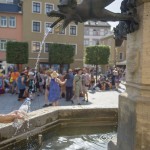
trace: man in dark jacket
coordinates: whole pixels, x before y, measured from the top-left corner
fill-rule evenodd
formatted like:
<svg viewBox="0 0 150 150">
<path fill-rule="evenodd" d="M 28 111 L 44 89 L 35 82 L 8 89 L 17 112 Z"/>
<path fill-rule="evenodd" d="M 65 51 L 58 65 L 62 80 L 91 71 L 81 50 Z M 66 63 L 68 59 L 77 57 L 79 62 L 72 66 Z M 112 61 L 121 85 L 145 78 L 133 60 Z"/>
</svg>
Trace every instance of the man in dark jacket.
<svg viewBox="0 0 150 150">
<path fill-rule="evenodd" d="M 69 71 L 65 78 L 67 79 L 66 86 L 66 101 L 70 101 L 73 95 L 73 83 L 74 77 L 72 69 L 69 69 Z"/>
</svg>

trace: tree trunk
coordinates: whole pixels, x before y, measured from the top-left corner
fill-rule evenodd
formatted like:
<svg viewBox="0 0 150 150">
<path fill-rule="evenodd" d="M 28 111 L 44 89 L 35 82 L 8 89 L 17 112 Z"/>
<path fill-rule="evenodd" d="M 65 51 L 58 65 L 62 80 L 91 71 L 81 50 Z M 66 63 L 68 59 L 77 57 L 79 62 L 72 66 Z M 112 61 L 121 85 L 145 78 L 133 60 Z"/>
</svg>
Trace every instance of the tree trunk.
<svg viewBox="0 0 150 150">
<path fill-rule="evenodd" d="M 97 79 L 98 69 L 98 65 L 96 65 L 96 82 L 97 84 Z"/>
<path fill-rule="evenodd" d="M 60 73 L 62 74 L 63 73 L 63 69 L 64 65 L 62 64 L 60 64 Z"/>
<path fill-rule="evenodd" d="M 22 72 L 23 71 L 22 68 L 22 64 L 17 64 L 17 68 L 18 72 Z"/>
</svg>

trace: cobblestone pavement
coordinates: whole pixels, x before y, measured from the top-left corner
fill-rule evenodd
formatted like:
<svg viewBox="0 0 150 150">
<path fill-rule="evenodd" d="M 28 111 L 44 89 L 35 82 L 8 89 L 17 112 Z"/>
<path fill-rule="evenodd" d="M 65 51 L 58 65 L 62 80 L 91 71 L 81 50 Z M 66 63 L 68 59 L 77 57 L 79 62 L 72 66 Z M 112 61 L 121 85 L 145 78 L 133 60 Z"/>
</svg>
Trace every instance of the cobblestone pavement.
<svg viewBox="0 0 150 150">
<path fill-rule="evenodd" d="M 84 98 L 80 98 L 82 106 L 83 105 L 92 105 L 99 106 L 103 108 L 118 108 L 118 97 L 120 93 L 116 91 L 107 91 L 109 92 L 101 91 L 97 91 L 95 92 L 89 91 L 89 102 L 83 102 L 82 99 Z M 8 113 L 14 110 L 20 109 L 19 108 L 23 102 L 18 101 L 17 99 L 18 95 L 13 95 L 9 93 L 5 94 L 0 96 L 0 114 Z M 41 96 L 37 96 L 31 103 L 31 111 L 37 110 L 38 109 L 42 109 L 44 104 L 44 95 L 39 95 Z M 72 103 L 70 101 L 68 102 L 64 99 L 60 99 L 59 102 L 60 106 L 72 106 Z M 53 106 L 49 106 L 50 108 Z"/>
</svg>

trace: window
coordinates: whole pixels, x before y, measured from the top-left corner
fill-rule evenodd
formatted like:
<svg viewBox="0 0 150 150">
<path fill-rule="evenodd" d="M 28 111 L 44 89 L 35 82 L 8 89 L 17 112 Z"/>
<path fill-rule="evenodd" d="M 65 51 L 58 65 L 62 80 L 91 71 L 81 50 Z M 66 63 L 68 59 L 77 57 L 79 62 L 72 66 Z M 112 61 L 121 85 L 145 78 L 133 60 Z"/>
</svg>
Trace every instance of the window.
<svg viewBox="0 0 150 150">
<path fill-rule="evenodd" d="M 76 56 L 77 54 L 77 45 L 75 44 L 70 44 L 74 49 L 75 51 Z"/>
<path fill-rule="evenodd" d="M 89 42 L 89 46 L 92 46 L 93 45 L 93 41 L 90 40 Z"/>
<path fill-rule="evenodd" d="M 32 4 L 33 8 L 32 6 L 32 12 L 35 13 L 41 13 L 41 7 L 40 3 L 36 2 L 33 2 Z"/>
<path fill-rule="evenodd" d="M 49 52 L 49 48 L 52 43 L 45 43 L 45 51 L 46 53 Z"/>
<path fill-rule="evenodd" d="M 87 35 L 89 35 L 89 29 L 85 28 L 84 30 L 84 34 Z"/>
<path fill-rule="evenodd" d="M 47 13 L 52 11 L 54 9 L 54 5 L 52 4 L 46 4 L 45 7 L 45 11 L 46 15 Z"/>
<path fill-rule="evenodd" d="M 13 0 L 7 0 L 7 3 L 9 3 L 13 4 Z"/>
<path fill-rule="evenodd" d="M 121 61 L 123 58 L 123 53 L 122 54 L 121 52 L 119 57 Z"/>
<path fill-rule="evenodd" d="M 104 29 L 100 29 L 100 35 L 103 36 L 105 35 L 105 30 Z"/>
<path fill-rule="evenodd" d="M 93 29 L 93 36 L 99 36 L 99 32 L 95 29 Z"/>
<path fill-rule="evenodd" d="M 7 17 L 5 16 L 1 16 L 1 27 L 7 27 Z"/>
<path fill-rule="evenodd" d="M 10 17 L 9 20 L 9 27 L 16 27 L 16 18 L 14 17 Z"/>
<path fill-rule="evenodd" d="M 89 44 L 89 39 L 84 39 L 84 46 L 88 46 Z"/>
<path fill-rule="evenodd" d="M 5 51 L 6 49 L 6 42 L 8 41 L 4 40 L 0 40 L 0 51 Z"/>
<path fill-rule="evenodd" d="M 70 28 L 70 35 L 77 35 L 77 29 L 76 28 L 78 27 L 71 25 Z"/>
<path fill-rule="evenodd" d="M 93 46 L 98 45 L 99 45 L 99 40 L 97 39 L 93 39 L 92 41 L 92 45 L 95 45 Z"/>
<path fill-rule="evenodd" d="M 45 24 L 45 33 L 49 32 L 49 33 L 53 33 L 53 29 L 52 28 L 50 32 L 49 30 L 49 29 L 52 24 L 53 23 L 48 22 L 46 23 Z"/>
<path fill-rule="evenodd" d="M 32 42 L 32 52 L 39 52 L 40 50 L 40 42 Z"/>
<path fill-rule="evenodd" d="M 40 32 L 40 22 L 34 21 L 33 22 L 33 29 L 32 27 L 33 31 L 34 32 Z"/>
<path fill-rule="evenodd" d="M 61 31 L 59 31 L 60 36 L 61 35 L 65 35 L 66 34 L 66 30 L 64 29 Z"/>
</svg>

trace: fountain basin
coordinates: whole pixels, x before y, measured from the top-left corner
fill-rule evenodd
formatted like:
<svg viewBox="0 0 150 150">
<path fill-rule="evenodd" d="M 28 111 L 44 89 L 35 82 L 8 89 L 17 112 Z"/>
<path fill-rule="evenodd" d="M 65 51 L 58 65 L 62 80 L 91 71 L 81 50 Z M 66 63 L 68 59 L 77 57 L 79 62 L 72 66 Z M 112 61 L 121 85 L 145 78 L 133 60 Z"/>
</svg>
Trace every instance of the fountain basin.
<svg viewBox="0 0 150 150">
<path fill-rule="evenodd" d="M 35 136 L 46 131 L 51 128 L 53 131 L 56 126 L 67 127 L 80 126 L 117 126 L 118 122 L 118 109 L 116 108 L 101 108 L 93 106 L 75 106 L 71 107 L 66 106 L 64 107 L 49 107 L 32 112 L 29 114 L 30 118 L 29 125 L 30 123 L 30 127 L 28 128 L 26 122 L 19 130 L 15 136 L 14 135 L 16 131 L 12 126 L 11 124 L 1 126 L 0 129 L 0 150 L 8 150 L 8 147 L 11 147 L 22 141 L 27 139 L 27 137 L 31 136 Z"/>
</svg>

